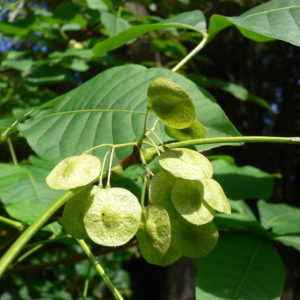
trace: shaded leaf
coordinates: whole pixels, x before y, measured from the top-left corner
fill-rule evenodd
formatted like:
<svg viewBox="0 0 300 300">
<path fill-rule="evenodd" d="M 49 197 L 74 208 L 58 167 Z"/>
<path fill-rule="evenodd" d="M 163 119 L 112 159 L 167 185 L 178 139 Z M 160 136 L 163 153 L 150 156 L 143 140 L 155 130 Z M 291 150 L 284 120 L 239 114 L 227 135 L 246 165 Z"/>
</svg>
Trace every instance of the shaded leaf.
<svg viewBox="0 0 300 300">
<path fill-rule="evenodd" d="M 272 231 L 277 234 L 287 234 L 300 233 L 300 208 L 299 208 L 284 204 L 280 204 L 268 203 L 262 200 L 258 201 L 258 208 L 262 225 L 267 229 L 272 228 Z"/>
<path fill-rule="evenodd" d="M 237 200 L 241 199 L 260 198 L 268 199 L 272 195 L 274 184 L 274 180 L 278 175 L 265 172 L 251 166 L 246 166 L 240 167 L 232 164 L 224 160 L 218 160 L 220 159 L 211 161 L 214 171 L 214 178 L 220 183 L 223 188 L 225 193 L 228 198 Z"/>
<path fill-rule="evenodd" d="M 235 83 L 230 82 L 211 77 L 206 77 L 192 74 L 190 77 L 193 79 L 197 79 L 195 81 L 205 88 L 216 87 L 232 95 L 236 98 L 243 101 L 249 101 L 255 103 L 260 106 L 265 108 L 270 111 L 274 111 L 273 110 L 271 106 L 266 100 L 262 98 L 252 94 L 244 87 Z"/>
<path fill-rule="evenodd" d="M 221 237 L 216 247 L 208 257 L 201 259 L 199 266 L 199 272 L 197 277 L 196 296 L 197 300 L 241 299 L 254 300 L 269 300 L 279 299 L 283 289 L 285 276 L 283 263 L 275 248 L 271 242 L 259 236 L 247 233 L 227 233 Z"/>
<path fill-rule="evenodd" d="M 25 164 L 16 166 L 5 164 L 0 164 L 0 198 L 6 210 L 11 217 L 18 219 L 26 223 L 33 222 L 41 213 L 45 211 L 52 202 L 62 194 L 62 192 L 50 189 L 46 184 L 45 179 L 54 164 L 35 158 L 30 164 Z"/>
</svg>

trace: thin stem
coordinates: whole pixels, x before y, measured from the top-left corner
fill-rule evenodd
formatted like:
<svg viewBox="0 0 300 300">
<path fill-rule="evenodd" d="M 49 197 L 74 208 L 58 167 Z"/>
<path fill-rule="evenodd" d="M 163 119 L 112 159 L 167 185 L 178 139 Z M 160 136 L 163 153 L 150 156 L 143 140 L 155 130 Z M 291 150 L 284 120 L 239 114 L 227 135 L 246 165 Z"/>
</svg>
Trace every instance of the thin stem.
<svg viewBox="0 0 300 300">
<path fill-rule="evenodd" d="M 22 224 L 22 223 L 5 217 L 1 216 L 0 217 L 0 222 L 4 223 L 21 231 L 26 227 Z"/>
<path fill-rule="evenodd" d="M 95 257 L 84 240 L 80 239 L 77 239 L 77 241 L 82 248 L 85 253 L 89 259 L 92 264 L 95 268 L 114 296 L 116 300 L 123 300 L 123 298 L 119 291 L 117 289 L 112 282 L 105 272 L 105 271 L 98 261 L 97 261 Z"/>
<path fill-rule="evenodd" d="M 67 234 L 63 234 L 63 235 L 57 237 L 51 238 L 53 237 L 48 238 L 50 239 L 42 240 L 28 244 L 24 247 L 24 249 L 29 248 L 36 247 L 34 246 L 41 245 L 45 245 L 51 243 L 52 243 L 66 239 L 70 239 L 71 237 L 71 236 Z"/>
<path fill-rule="evenodd" d="M 160 155 L 160 152 L 157 146 L 153 140 L 148 136 L 145 138 L 148 139 L 151 143 L 155 149 L 158 155 Z"/>
<path fill-rule="evenodd" d="M 178 69 L 179 69 L 189 60 L 198 52 L 202 49 L 203 49 L 208 39 L 208 34 L 204 32 L 202 32 L 203 36 L 203 38 L 199 44 L 186 56 L 171 70 L 174 72 L 178 71 Z"/>
<path fill-rule="evenodd" d="M 92 264 L 90 263 L 88 267 L 86 279 L 84 283 L 83 296 L 83 300 L 85 300 L 87 296 L 89 286 L 90 278 L 90 273 Z"/>
<path fill-rule="evenodd" d="M 45 246 L 45 242 L 44 244 L 40 243 L 40 244 L 35 245 L 19 257 L 18 258 L 14 264 L 15 265 L 19 263 L 29 256 L 33 253 L 37 251 L 41 248 Z M 56 234 L 54 234 L 50 236 L 49 240 L 54 239 L 56 238 Z"/>
<path fill-rule="evenodd" d="M 7 251 L 0 260 L 0 278 L 9 265 L 18 254 L 24 246 L 32 237 L 47 221 L 65 202 L 71 198 L 77 193 L 83 189 L 78 189 L 76 192 L 72 191 L 67 192 L 56 200 L 45 212 L 30 225 Z"/>
<path fill-rule="evenodd" d="M 7 141 L 9 149 L 12 159 L 14 165 L 18 165 L 17 157 L 16 156 L 13 145 L 10 138 L 8 136 Z"/>
<path fill-rule="evenodd" d="M 151 133 L 158 141 L 163 147 L 164 145 L 164 143 L 156 132 L 152 130 L 150 130 L 149 133 Z"/>
<path fill-rule="evenodd" d="M 183 147 L 188 147 L 198 145 L 208 144 L 231 143 L 277 143 L 292 144 L 296 144 L 300 145 L 300 137 L 282 137 L 262 136 L 240 136 L 236 137 L 226 137 L 210 138 L 196 139 L 187 141 L 177 142 L 172 143 L 165 145 L 166 148 L 171 149 Z"/>
<path fill-rule="evenodd" d="M 129 143 L 115 144 L 103 144 L 95 146 L 89 149 L 84 151 L 84 153 L 88 153 L 96 149 L 103 147 L 111 147 L 118 148 L 130 146 L 136 146 L 137 144 L 137 142 L 127 142 Z"/>
<path fill-rule="evenodd" d="M 145 201 L 147 189 L 148 181 L 148 177 L 146 176 L 144 176 L 144 181 L 141 192 L 141 206 L 144 207 L 145 205 Z"/>
<path fill-rule="evenodd" d="M 108 172 L 107 181 L 107 186 L 110 187 L 111 170 L 112 166 L 113 158 L 115 149 L 114 146 L 111 150 L 111 154 L 110 159 Z"/>
<path fill-rule="evenodd" d="M 136 147 L 137 146 L 139 149 L 143 143 L 143 141 L 145 137 L 147 129 L 147 122 L 149 113 L 149 109 L 147 108 L 144 120 L 143 131 L 142 135 L 137 143 Z"/>
<path fill-rule="evenodd" d="M 99 186 L 102 187 L 103 185 L 103 175 L 105 167 L 106 161 L 108 156 L 111 151 L 111 149 L 109 149 L 105 154 L 103 159 L 100 175 L 99 182 Z"/>
</svg>

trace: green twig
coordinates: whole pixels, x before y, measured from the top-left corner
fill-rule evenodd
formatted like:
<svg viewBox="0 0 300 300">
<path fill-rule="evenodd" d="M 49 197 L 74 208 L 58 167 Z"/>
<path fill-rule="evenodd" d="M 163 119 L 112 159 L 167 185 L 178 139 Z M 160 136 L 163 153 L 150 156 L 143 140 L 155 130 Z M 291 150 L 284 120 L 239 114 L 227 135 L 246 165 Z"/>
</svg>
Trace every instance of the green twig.
<svg viewBox="0 0 300 300">
<path fill-rule="evenodd" d="M 14 165 L 18 165 L 17 157 L 16 156 L 13 145 L 10 138 L 8 136 L 7 141 L 9 149 L 12 159 Z"/>
<path fill-rule="evenodd" d="M 189 60 L 202 49 L 203 49 L 208 39 L 208 34 L 206 32 L 202 32 L 203 36 L 203 38 L 199 44 L 187 55 L 171 70 L 174 72 L 178 71 L 178 69 L 179 69 Z"/>
<path fill-rule="evenodd" d="M 123 300 L 123 298 L 119 291 L 118 290 L 113 284 L 109 277 L 107 275 L 104 270 L 91 251 L 85 241 L 81 239 L 77 239 L 78 242 L 89 259 L 92 264 L 95 268 L 114 296 L 116 300 Z"/>
<path fill-rule="evenodd" d="M 5 217 L 1 216 L 0 217 L 0 222 L 4 223 L 21 231 L 25 228 L 23 224 L 22 223 Z"/>
<path fill-rule="evenodd" d="M 192 146 L 208 144 L 229 143 L 275 143 L 292 144 L 296 144 L 300 145 L 300 137 L 283 137 L 261 136 L 239 136 L 237 137 L 228 137 L 208 138 L 196 139 L 187 141 L 177 142 L 172 143 L 168 144 L 165 145 L 166 148 L 171 149 L 183 147 L 188 147 Z"/>
<path fill-rule="evenodd" d="M 8 250 L 3 256 L 0 261 L 0 278 L 9 265 L 18 254 L 24 246 L 32 237 L 47 221 L 65 202 L 71 198 L 77 193 L 83 189 L 79 189 L 75 192 L 71 190 L 60 197 L 38 218 L 28 227 L 16 241 Z"/>
</svg>

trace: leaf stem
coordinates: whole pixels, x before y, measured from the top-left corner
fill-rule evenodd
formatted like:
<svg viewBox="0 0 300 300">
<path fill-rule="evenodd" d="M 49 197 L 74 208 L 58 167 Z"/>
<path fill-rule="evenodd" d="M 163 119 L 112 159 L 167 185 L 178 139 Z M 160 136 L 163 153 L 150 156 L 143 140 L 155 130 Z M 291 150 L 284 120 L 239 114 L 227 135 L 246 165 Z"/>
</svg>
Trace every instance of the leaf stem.
<svg viewBox="0 0 300 300">
<path fill-rule="evenodd" d="M 17 157 L 16 156 L 12 142 L 9 136 L 7 139 L 7 141 L 9 149 L 12 159 L 14 165 L 18 165 Z"/>
<path fill-rule="evenodd" d="M 110 159 L 108 171 L 107 182 L 107 186 L 110 187 L 110 184 L 111 172 L 113 159 L 115 148 L 113 147 L 112 146 Z"/>
<path fill-rule="evenodd" d="M 20 222 L 14 220 L 1 216 L 0 217 L 0 222 L 4 223 L 17 229 L 21 231 L 24 229 L 24 225 Z"/>
<path fill-rule="evenodd" d="M 60 197 L 38 218 L 27 228 L 3 256 L 0 260 L 0 278 L 4 272 L 13 260 L 24 246 L 32 237 L 47 221 L 65 202 L 71 198 L 80 191 L 83 189 L 78 189 L 76 192 L 72 191 L 67 192 Z"/>
<path fill-rule="evenodd" d="M 201 50 L 203 49 L 207 41 L 209 36 L 206 32 L 202 32 L 203 37 L 200 43 L 187 55 L 171 70 L 174 72 L 178 71 L 178 69 L 179 69 L 189 60 L 196 54 Z"/>
<path fill-rule="evenodd" d="M 92 264 L 95 268 L 114 296 L 116 300 L 123 300 L 123 298 L 119 291 L 118 290 L 114 285 L 110 279 L 105 272 L 105 271 L 99 262 L 100 261 L 97 261 L 95 257 L 84 240 L 80 239 L 77 239 L 77 241 L 82 248 L 85 253 L 89 259 Z"/>
<path fill-rule="evenodd" d="M 103 176 L 106 163 L 107 158 L 109 154 L 112 150 L 112 148 L 110 149 L 105 153 L 102 163 L 102 165 L 100 173 L 99 183 L 99 187 L 103 187 Z"/>
<path fill-rule="evenodd" d="M 206 144 L 231 143 L 275 143 L 292 144 L 296 144 L 300 145 L 300 137 L 283 137 L 263 136 L 240 136 L 236 137 L 227 137 L 207 138 L 197 139 L 186 141 L 170 143 L 165 145 L 166 148 L 170 149 L 182 147 L 187 147 Z"/>
</svg>

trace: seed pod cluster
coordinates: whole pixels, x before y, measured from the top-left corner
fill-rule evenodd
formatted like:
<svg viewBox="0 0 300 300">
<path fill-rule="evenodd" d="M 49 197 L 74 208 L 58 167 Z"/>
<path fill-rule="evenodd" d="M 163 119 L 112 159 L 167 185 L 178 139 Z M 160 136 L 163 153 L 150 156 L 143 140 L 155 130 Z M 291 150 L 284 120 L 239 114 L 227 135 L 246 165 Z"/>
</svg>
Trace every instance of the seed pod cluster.
<svg viewBox="0 0 300 300">
<path fill-rule="evenodd" d="M 141 252 L 144 258 L 150 263 L 164 266 L 172 263 L 182 256 L 196 258 L 207 255 L 213 249 L 217 242 L 218 238 L 218 231 L 212 221 L 216 210 L 222 212 L 229 214 L 231 213 L 230 205 L 220 185 L 212 178 L 213 170 L 209 161 L 201 154 L 195 151 L 183 148 L 165 151 L 159 158 L 159 163 L 162 169 L 151 179 L 149 197 L 150 203 L 143 215 L 141 226 L 137 235 Z M 162 225 L 165 230 L 158 230 Z M 165 247 L 158 247 L 162 242 Z"/>
<path fill-rule="evenodd" d="M 139 202 L 135 195 L 123 188 L 109 187 L 103 188 L 99 186 L 87 186 L 99 176 L 101 169 L 101 162 L 97 157 L 86 154 L 67 158 L 62 161 L 51 171 L 46 180 L 47 184 L 54 189 L 62 189 L 67 190 L 81 187 L 85 187 L 66 203 L 62 216 L 59 221 L 64 227 L 67 232 L 76 238 L 83 238 L 88 237 L 96 243 L 100 245 L 113 247 L 122 245 L 126 243 L 134 237 L 140 225 L 141 219 L 141 207 Z"/>
<path fill-rule="evenodd" d="M 171 137 L 177 140 L 181 141 L 202 138 L 205 136 L 205 127 L 200 122 L 196 120 L 196 111 L 192 100 L 185 90 L 174 82 L 167 78 L 159 77 L 150 82 L 148 90 L 148 108 L 155 113 L 155 114 L 164 124 L 166 133 Z"/>
</svg>

